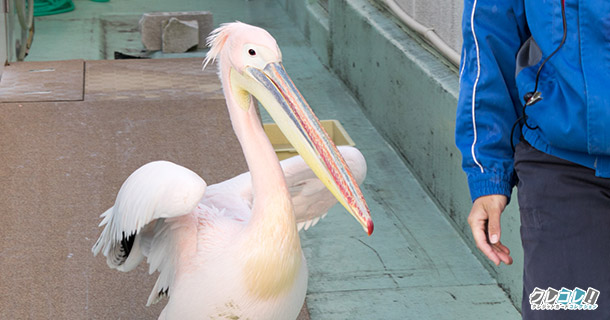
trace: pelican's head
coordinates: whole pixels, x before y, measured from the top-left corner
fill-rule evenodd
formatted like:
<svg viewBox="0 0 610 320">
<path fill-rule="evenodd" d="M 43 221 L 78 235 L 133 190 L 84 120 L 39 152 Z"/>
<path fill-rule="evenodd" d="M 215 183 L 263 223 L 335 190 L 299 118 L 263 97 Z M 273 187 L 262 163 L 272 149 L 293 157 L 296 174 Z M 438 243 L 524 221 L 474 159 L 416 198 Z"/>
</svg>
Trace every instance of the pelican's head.
<svg viewBox="0 0 610 320">
<path fill-rule="evenodd" d="M 274 38 L 266 30 L 238 22 L 225 24 L 214 30 L 208 39 L 209 51 L 204 61 L 204 68 L 211 61 L 218 59 L 221 79 L 230 89 L 230 93 L 225 91 L 225 95 L 230 94 L 242 110 L 247 111 L 251 105 L 251 96 L 255 97 L 264 107 L 290 142 L 312 170 L 338 200 L 363 227 L 369 236 L 373 230 L 373 224 L 368 207 L 359 187 L 345 161 L 311 109 L 283 68 L 281 52 Z"/>
<path fill-rule="evenodd" d="M 207 43 L 210 49 L 204 61 L 204 69 L 210 61 L 218 59 L 220 64 L 221 74 L 222 75 L 223 68 L 231 68 L 240 73 L 244 73 L 247 68 L 257 68 L 262 70 L 269 63 L 281 63 L 281 52 L 275 40 L 266 30 L 243 23 L 239 22 L 223 24 L 212 32 L 208 38 Z"/>
</svg>

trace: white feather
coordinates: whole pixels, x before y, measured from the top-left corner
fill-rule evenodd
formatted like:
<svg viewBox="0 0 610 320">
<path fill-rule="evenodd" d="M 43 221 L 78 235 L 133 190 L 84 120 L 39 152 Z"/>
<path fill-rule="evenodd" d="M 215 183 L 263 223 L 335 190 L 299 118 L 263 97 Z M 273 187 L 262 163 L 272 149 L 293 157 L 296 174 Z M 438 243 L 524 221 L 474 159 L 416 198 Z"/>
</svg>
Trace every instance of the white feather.
<svg viewBox="0 0 610 320">
<path fill-rule="evenodd" d="M 171 253 L 175 253 L 176 232 L 169 229 L 176 229 L 177 222 L 183 217 L 193 211 L 206 189 L 206 182 L 195 173 L 181 166 L 165 161 L 157 161 L 146 164 L 131 174 L 123 184 L 119 192 L 114 206 L 101 215 L 103 219 L 100 226 L 105 226 L 99 238 L 93 247 L 92 252 L 96 255 L 101 251 L 107 258 L 107 262 L 110 267 L 126 272 L 134 269 L 147 255 L 151 273 L 158 269 L 161 273 L 151 296 L 159 293 L 155 289 L 167 288 L 172 281 L 175 256 Z M 125 259 L 121 242 L 122 238 L 135 235 L 129 256 Z"/>
<path fill-rule="evenodd" d="M 185 237 L 196 237 L 197 216 L 189 215 L 201 201 L 211 205 L 222 204 L 223 211 L 200 204 L 203 211 L 212 212 L 217 216 L 232 215 L 226 218 L 246 221 L 250 218 L 249 214 L 253 203 L 251 176 L 249 172 L 242 174 L 206 189 L 206 182 L 192 171 L 178 165 L 164 161 L 157 161 L 145 165 L 134 172 L 124 183 L 119 192 L 114 206 L 101 215 L 103 219 L 99 226 L 106 226 L 92 250 L 96 256 L 100 251 L 107 257 L 108 266 L 125 272 L 132 270 L 146 257 L 149 265 L 149 273 L 160 271 L 158 279 L 149 297 L 147 305 L 157 303 L 163 296 L 159 292 L 170 292 L 173 283 L 179 244 Z M 308 229 L 316 224 L 327 215 L 329 209 L 337 203 L 336 199 L 317 177 L 300 156 L 297 156 L 280 162 L 292 197 L 298 230 Z M 352 147 L 339 146 L 339 149 L 358 182 L 362 182 L 366 174 L 366 163 L 360 151 Z M 129 256 L 125 261 L 120 261 L 122 239 L 124 235 L 136 234 Z"/>
</svg>

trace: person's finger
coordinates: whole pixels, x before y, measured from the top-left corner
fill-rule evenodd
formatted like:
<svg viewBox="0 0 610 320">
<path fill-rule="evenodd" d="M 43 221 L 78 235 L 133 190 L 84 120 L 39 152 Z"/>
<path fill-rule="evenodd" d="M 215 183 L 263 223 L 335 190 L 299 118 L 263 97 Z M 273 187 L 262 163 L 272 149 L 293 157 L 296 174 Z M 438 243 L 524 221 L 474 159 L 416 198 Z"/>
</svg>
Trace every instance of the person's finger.
<svg viewBox="0 0 610 320">
<path fill-rule="evenodd" d="M 484 222 L 482 219 L 477 221 L 473 221 L 471 225 L 471 229 L 475 243 L 478 249 L 490 259 L 494 264 L 499 265 L 501 260 L 497 253 L 493 249 L 487 240 L 487 235 L 485 231 Z"/>
<path fill-rule="evenodd" d="M 510 249 L 504 245 L 500 242 L 499 242 L 494 245 L 494 246 L 499 249 L 503 252 L 509 255 L 510 255 Z"/>
<path fill-rule="evenodd" d="M 487 228 L 489 241 L 492 245 L 498 243 L 500 240 L 501 232 L 500 221 L 500 217 L 502 212 L 502 208 L 491 206 L 486 209 L 488 216 L 488 223 Z"/>
<path fill-rule="evenodd" d="M 502 195 L 489 195 L 477 198 L 474 202 L 468 220 L 477 248 L 489 258 L 494 264 L 498 265 L 502 262 L 509 264 L 513 262 L 510 256 L 510 250 L 500 243 L 500 216 L 507 202 L 507 197 Z"/>
<path fill-rule="evenodd" d="M 499 243 L 495 245 L 492 245 L 492 248 L 495 252 L 501 261 L 507 265 L 511 265 L 513 262 L 513 260 L 508 251 L 508 248 L 503 245 Z"/>
</svg>

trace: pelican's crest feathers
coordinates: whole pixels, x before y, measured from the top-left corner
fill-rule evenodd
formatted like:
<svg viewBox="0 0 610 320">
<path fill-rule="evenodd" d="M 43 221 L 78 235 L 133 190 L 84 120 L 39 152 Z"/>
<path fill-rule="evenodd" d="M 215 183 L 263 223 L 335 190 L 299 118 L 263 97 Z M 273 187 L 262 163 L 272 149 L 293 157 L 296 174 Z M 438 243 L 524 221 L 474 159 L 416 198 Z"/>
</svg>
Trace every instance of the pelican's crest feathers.
<svg viewBox="0 0 610 320">
<path fill-rule="evenodd" d="M 203 70 L 210 62 L 214 62 L 223 48 L 226 42 L 231 31 L 239 27 L 248 26 L 241 22 L 237 21 L 232 23 L 225 23 L 221 24 L 218 28 L 214 29 L 206 39 L 206 45 L 210 48 L 203 62 Z"/>
</svg>

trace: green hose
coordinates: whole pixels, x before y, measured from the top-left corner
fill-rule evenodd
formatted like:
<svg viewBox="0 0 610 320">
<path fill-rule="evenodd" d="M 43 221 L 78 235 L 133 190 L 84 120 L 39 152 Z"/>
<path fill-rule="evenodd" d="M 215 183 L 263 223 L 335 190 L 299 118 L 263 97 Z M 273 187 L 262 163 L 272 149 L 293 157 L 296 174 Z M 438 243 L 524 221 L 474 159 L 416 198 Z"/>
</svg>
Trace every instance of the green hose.
<svg viewBox="0 0 610 320">
<path fill-rule="evenodd" d="M 51 15 L 68 12 L 74 10 L 74 3 L 70 0 L 34 0 L 34 16 L 42 16 Z"/>
<path fill-rule="evenodd" d="M 74 10 L 74 5 L 72 0 L 34 0 L 34 16 L 41 16 L 58 14 L 68 12 Z M 111 0 L 90 0 L 96 2 L 108 2 Z"/>
</svg>

